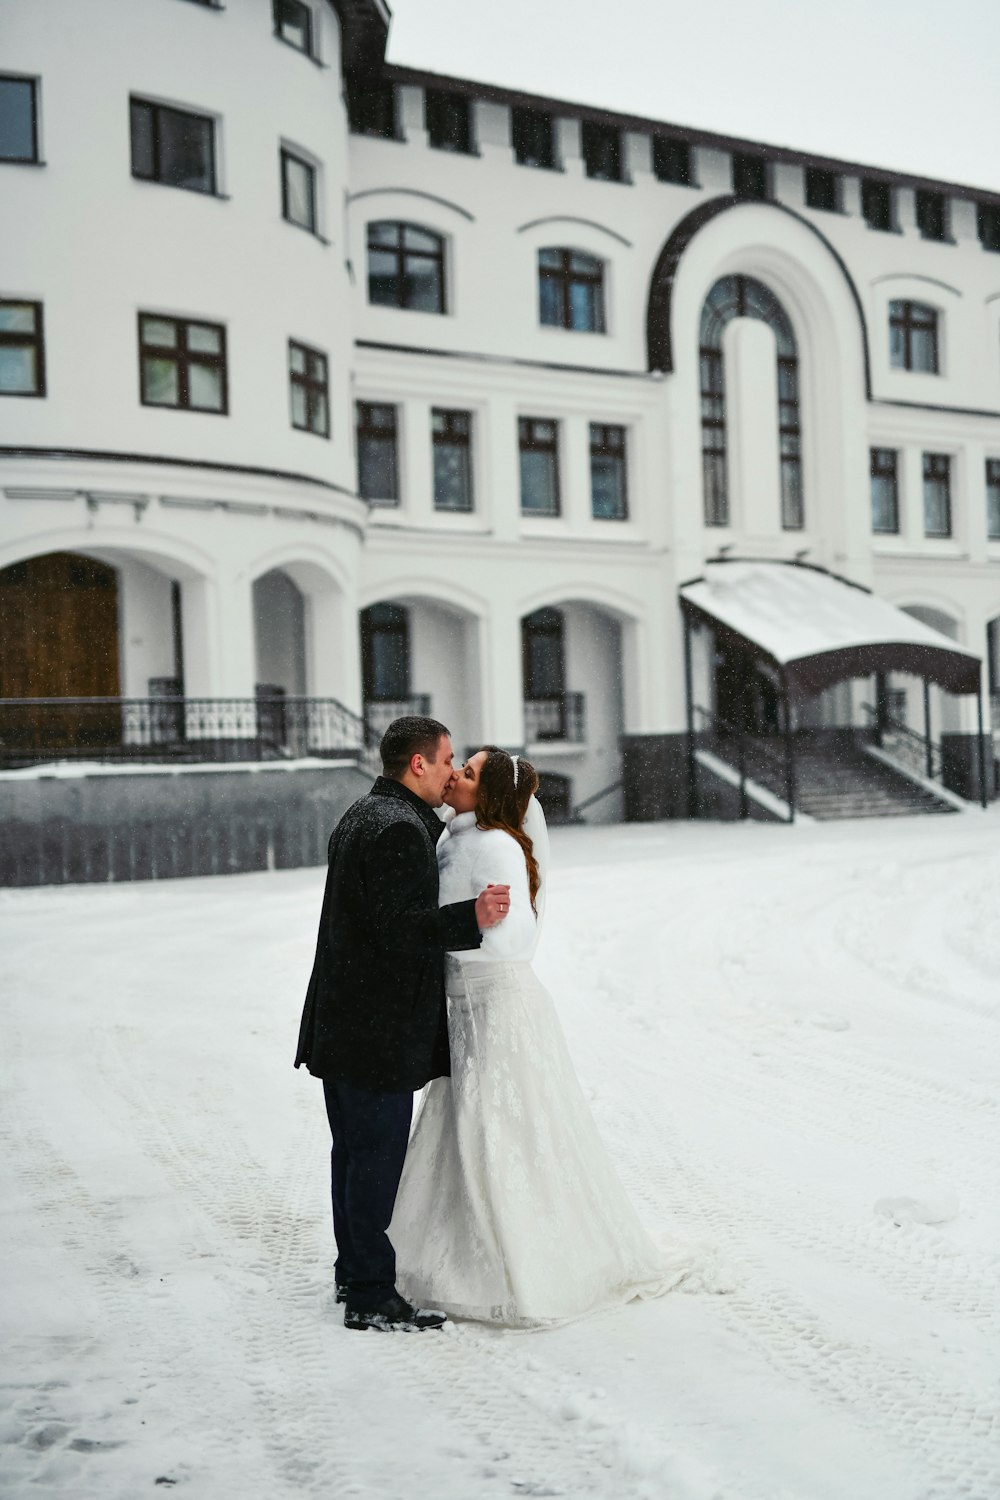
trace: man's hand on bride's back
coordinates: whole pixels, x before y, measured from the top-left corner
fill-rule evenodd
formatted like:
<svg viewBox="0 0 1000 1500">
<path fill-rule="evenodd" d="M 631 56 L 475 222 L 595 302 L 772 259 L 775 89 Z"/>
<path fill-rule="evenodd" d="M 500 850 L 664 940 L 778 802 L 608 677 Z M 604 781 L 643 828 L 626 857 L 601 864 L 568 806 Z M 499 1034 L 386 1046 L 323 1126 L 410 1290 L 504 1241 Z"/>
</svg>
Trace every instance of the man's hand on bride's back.
<svg viewBox="0 0 1000 1500">
<path fill-rule="evenodd" d="M 485 890 L 481 892 L 476 901 L 475 911 L 477 923 L 481 930 L 486 930 L 496 925 L 503 920 L 509 910 L 510 898 L 510 889 L 508 885 L 499 885 L 489 884 Z"/>
</svg>

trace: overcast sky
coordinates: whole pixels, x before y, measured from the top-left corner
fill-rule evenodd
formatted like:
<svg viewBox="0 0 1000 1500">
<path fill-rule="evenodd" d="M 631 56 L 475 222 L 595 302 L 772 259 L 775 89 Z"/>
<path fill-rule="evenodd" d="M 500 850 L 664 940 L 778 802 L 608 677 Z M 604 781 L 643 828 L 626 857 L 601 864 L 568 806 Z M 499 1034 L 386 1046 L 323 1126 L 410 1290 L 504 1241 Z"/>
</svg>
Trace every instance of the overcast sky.
<svg viewBox="0 0 1000 1500">
<path fill-rule="evenodd" d="M 1000 191 L 1000 0 L 610 0 L 390 0 L 394 16 L 387 55 L 393 62 L 515 87 L 747 138 Z"/>
</svg>

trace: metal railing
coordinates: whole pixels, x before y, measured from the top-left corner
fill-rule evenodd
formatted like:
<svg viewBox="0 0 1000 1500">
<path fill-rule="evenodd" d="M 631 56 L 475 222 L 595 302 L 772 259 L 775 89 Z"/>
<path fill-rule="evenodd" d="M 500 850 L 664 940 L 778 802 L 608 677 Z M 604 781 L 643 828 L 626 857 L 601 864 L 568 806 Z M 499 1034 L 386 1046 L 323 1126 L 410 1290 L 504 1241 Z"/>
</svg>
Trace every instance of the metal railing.
<svg viewBox="0 0 1000 1500">
<path fill-rule="evenodd" d="M 389 700 L 366 700 L 364 707 L 364 718 L 370 732 L 373 736 L 376 746 L 391 722 L 397 718 L 409 716 L 429 716 L 431 712 L 431 699 L 429 694 L 415 694 L 404 698 Z"/>
<path fill-rule="evenodd" d="M 729 765 L 739 775 L 740 818 L 749 817 L 749 798 L 746 781 L 751 780 L 785 803 L 788 809 L 789 820 L 793 820 L 796 799 L 795 772 L 788 742 L 754 734 L 698 705 L 692 707 L 694 728 L 693 749 L 707 750 Z"/>
<path fill-rule="evenodd" d="M 585 709 L 585 695 L 578 692 L 566 692 L 548 697 L 524 700 L 525 741 L 528 745 L 545 742 L 583 744 L 586 736 Z"/>
<path fill-rule="evenodd" d="M 944 783 L 944 758 L 940 745 L 926 736 L 918 733 L 892 715 L 883 714 L 880 721 L 877 709 L 872 704 L 862 703 L 861 708 L 867 719 L 875 744 L 907 770 L 923 778 Z"/>
<path fill-rule="evenodd" d="M 314 757 L 354 759 L 367 770 L 378 768 L 377 741 L 361 718 L 335 699 L 263 694 L 254 699 L 208 699 L 187 697 L 0 699 L 0 763 L 10 768 L 74 758 L 112 763 L 173 763 L 230 762 Z"/>
</svg>

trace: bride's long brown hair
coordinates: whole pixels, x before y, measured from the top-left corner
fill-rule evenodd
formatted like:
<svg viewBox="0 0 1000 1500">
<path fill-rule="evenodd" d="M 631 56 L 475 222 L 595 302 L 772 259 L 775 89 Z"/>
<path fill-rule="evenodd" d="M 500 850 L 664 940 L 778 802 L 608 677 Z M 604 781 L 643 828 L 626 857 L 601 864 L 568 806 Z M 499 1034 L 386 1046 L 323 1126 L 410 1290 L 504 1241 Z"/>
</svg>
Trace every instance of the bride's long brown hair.
<svg viewBox="0 0 1000 1500">
<path fill-rule="evenodd" d="M 498 828 L 507 833 L 518 843 L 524 854 L 528 877 L 530 898 L 533 911 L 540 884 L 540 875 L 531 840 L 522 829 L 529 799 L 539 785 L 538 775 L 531 763 L 519 757 L 517 763 L 517 782 L 515 787 L 513 758 L 505 751 L 495 746 L 485 746 L 486 759 L 480 772 L 475 810 L 478 827 L 482 829 Z"/>
</svg>

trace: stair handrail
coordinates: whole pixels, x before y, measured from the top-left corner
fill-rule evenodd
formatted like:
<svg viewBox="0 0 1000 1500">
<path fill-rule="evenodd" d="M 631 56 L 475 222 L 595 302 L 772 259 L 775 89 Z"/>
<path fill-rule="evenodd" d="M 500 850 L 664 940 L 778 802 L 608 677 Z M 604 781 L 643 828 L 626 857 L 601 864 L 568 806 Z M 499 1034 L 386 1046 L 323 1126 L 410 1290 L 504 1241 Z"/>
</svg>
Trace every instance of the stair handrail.
<svg viewBox="0 0 1000 1500">
<path fill-rule="evenodd" d="M 578 820 L 580 813 L 617 791 L 621 790 L 624 784 L 623 777 L 613 782 L 572 807 L 570 816 L 572 821 Z"/>
<path fill-rule="evenodd" d="M 939 743 L 915 731 L 890 714 L 884 713 L 880 716 L 876 707 L 868 703 L 861 703 L 862 712 L 870 719 L 872 730 L 881 729 L 883 738 L 888 735 L 898 742 L 892 745 L 886 752 L 920 775 L 930 780 L 944 782 L 944 755 Z"/>
<path fill-rule="evenodd" d="M 711 736 L 713 748 L 723 760 L 728 759 L 721 751 L 720 741 L 732 740 L 736 748 L 736 769 L 740 776 L 740 816 L 746 818 L 749 814 L 746 786 L 747 779 L 757 782 L 784 802 L 789 803 L 789 775 L 786 755 L 776 750 L 769 744 L 766 736 L 753 734 L 713 711 L 696 704 L 692 706 L 696 740 L 701 735 Z M 755 764 L 748 767 L 748 746 Z"/>
</svg>

